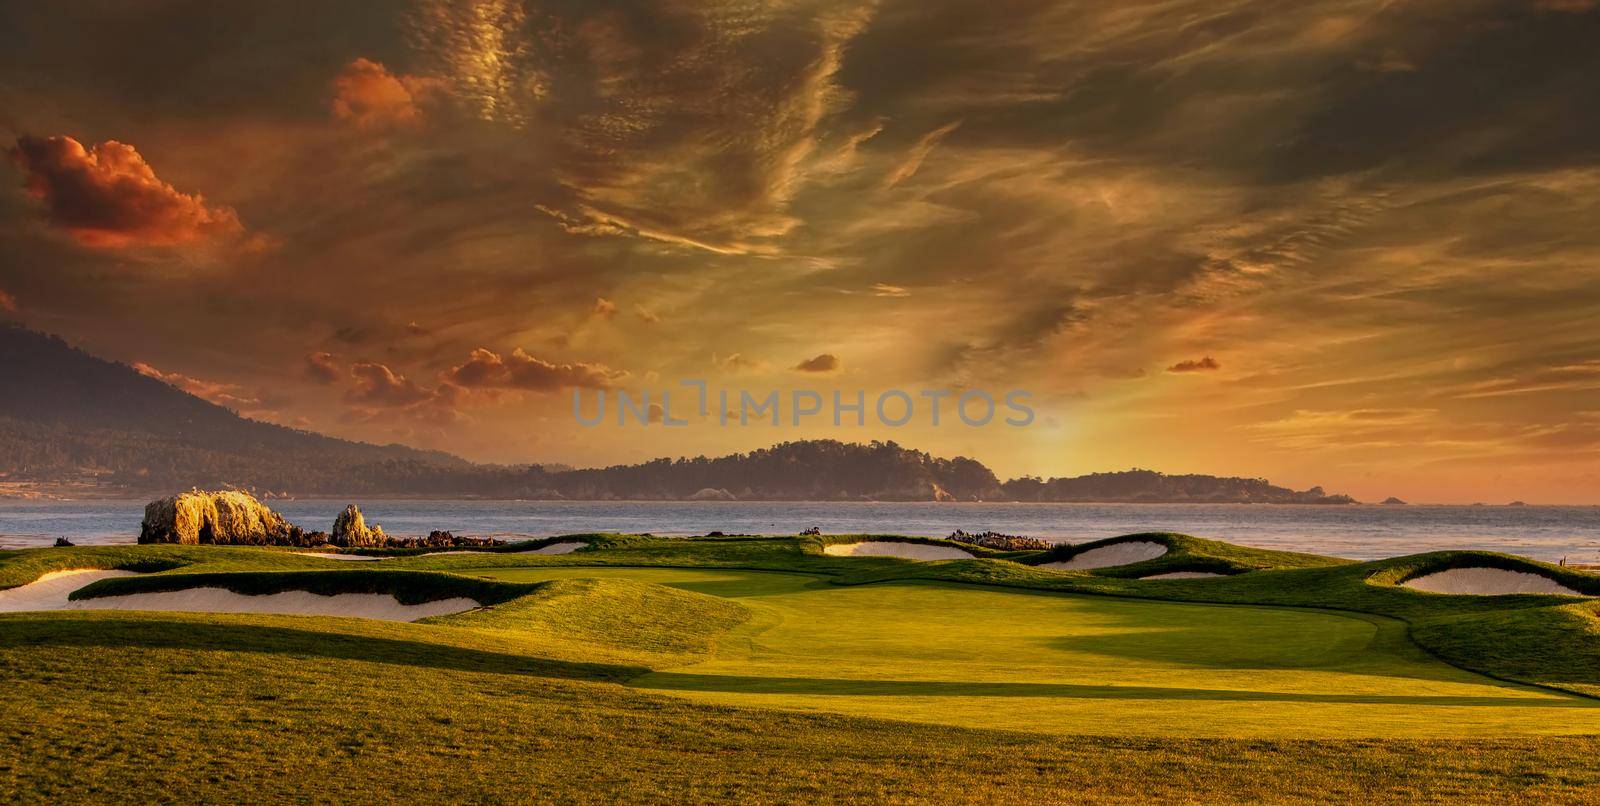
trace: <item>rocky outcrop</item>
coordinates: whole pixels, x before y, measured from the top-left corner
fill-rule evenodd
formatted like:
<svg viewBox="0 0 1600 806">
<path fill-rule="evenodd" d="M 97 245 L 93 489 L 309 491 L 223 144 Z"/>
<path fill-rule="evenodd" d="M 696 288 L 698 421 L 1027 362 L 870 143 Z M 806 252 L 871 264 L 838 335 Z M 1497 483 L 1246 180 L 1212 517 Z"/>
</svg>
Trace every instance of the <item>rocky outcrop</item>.
<svg viewBox="0 0 1600 806">
<path fill-rule="evenodd" d="M 390 537 L 386 539 L 385 547 L 406 549 L 413 548 L 488 548 L 506 545 L 506 541 L 494 538 L 458 536 L 448 531 L 440 530 L 433 530 L 425 537 L 400 538 Z"/>
<path fill-rule="evenodd" d="M 375 524 L 369 529 L 360 510 L 355 504 L 350 504 L 337 516 L 330 534 L 330 542 L 339 547 L 381 547 L 386 545 L 387 539 L 380 525 Z"/>
<path fill-rule="evenodd" d="M 138 543 L 172 543 L 188 545 L 277 545 L 300 546 L 310 545 L 304 532 L 247 493 L 239 491 L 208 492 L 196 490 L 153 501 L 146 506 Z"/>
<path fill-rule="evenodd" d="M 1050 550 L 1055 545 L 1048 541 L 1037 538 L 1009 535 L 988 531 L 980 533 L 967 533 L 962 530 L 956 530 L 947 539 L 954 541 L 1003 551 Z"/>
</svg>

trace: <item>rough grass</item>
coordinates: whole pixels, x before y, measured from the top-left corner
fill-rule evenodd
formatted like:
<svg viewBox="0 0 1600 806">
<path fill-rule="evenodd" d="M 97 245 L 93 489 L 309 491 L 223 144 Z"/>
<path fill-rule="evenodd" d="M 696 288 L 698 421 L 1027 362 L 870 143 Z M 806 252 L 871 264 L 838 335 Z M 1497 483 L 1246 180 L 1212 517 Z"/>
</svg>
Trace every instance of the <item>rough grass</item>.
<svg viewBox="0 0 1600 806">
<path fill-rule="evenodd" d="M 1006 686 L 1054 674 L 1047 649 L 1101 657 L 1108 689 L 1059 688 L 1042 699 L 1237 713 L 1277 708 L 1288 699 L 1228 700 L 1206 677 L 1260 690 L 1294 666 L 1348 680 L 1343 695 L 1354 712 L 1449 696 L 1463 673 L 1431 664 L 1416 645 L 1460 668 L 1600 696 L 1600 630 L 1595 603 L 1550 596 L 1473 597 L 1433 595 L 1396 586 L 1408 576 L 1460 565 L 1512 563 L 1595 593 L 1596 578 L 1499 554 L 1448 552 L 1364 563 L 1256 550 L 1173 535 L 1170 554 L 1136 568 L 1061 573 L 1028 567 L 1029 552 L 941 562 L 826 557 L 815 538 L 670 539 L 584 534 L 593 549 L 569 555 L 481 554 L 405 556 L 348 569 L 276 548 L 125 546 L 0 552 L 0 588 L 24 584 L 51 570 L 116 567 L 160 574 L 108 582 L 184 586 L 222 581 L 264 592 L 277 585 L 377 586 L 431 598 L 446 585 L 507 597 L 495 609 L 412 624 L 293 617 L 79 612 L 0 615 L 0 798 L 10 803 L 91 800 L 260 800 L 689 801 L 899 800 L 1149 802 L 1386 800 L 1588 802 L 1600 782 L 1596 737 L 1426 740 L 1054 736 L 715 704 L 728 672 L 705 664 L 760 661 L 776 672 L 808 640 L 833 640 L 833 650 L 811 652 L 815 668 L 767 678 L 796 700 L 822 695 L 881 714 L 916 705 L 914 689 L 864 688 L 848 674 L 889 662 L 911 684 L 948 683 L 985 659 L 947 656 L 1006 638 L 1025 662 L 985 694 L 994 703 L 1041 690 Z M 875 636 L 860 630 L 862 620 L 906 605 L 891 600 L 920 590 L 977 592 L 1030 603 L 986 612 L 959 599 L 922 607 L 932 623 Z M 1090 602 L 1088 613 L 1120 613 L 1102 635 L 1084 634 L 1053 648 L 1026 634 L 1037 601 Z M 1141 582 L 1124 576 L 1200 567 L 1246 571 L 1224 579 Z M 604 576 L 612 574 L 682 574 L 672 590 L 647 579 L 539 581 L 552 576 Z M 1330 647 L 1315 642 L 1321 618 L 1366 625 Z M 794 613 L 827 616 L 836 633 L 786 629 Z M 1532 717 L 1557 726 L 1588 711 L 1563 705 Z M 1473 707 L 1517 707 L 1510 699 L 1560 697 L 1523 689 Z M 652 678 L 671 697 L 618 685 Z M 1092 594 L 1100 598 L 1021 595 L 1027 591 Z M 1376 665 L 1338 666 L 1365 652 Z M 1160 682 L 1187 675 L 1187 693 Z M 1146 620 L 1163 607 L 1184 617 Z M 733 573 L 740 569 L 813 575 Z"/>
<path fill-rule="evenodd" d="M 617 669 L 550 662 L 481 644 L 492 636 L 433 625 L 239 616 L 74 613 L 0 618 L 0 714 L 0 800 L 24 804 L 92 801 L 623 802 L 796 801 L 1073 802 L 1097 803 L 1406 801 L 1583 803 L 1600 787 L 1600 738 L 1439 741 L 1308 741 L 1055 737 L 812 714 L 708 706 L 607 684 Z"/>
</svg>

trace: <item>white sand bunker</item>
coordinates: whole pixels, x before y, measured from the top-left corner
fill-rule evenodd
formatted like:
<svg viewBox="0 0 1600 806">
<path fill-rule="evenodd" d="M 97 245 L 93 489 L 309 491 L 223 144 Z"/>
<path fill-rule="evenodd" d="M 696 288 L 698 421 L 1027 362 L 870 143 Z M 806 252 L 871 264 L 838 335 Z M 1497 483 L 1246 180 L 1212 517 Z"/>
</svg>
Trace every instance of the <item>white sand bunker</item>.
<svg viewBox="0 0 1600 806">
<path fill-rule="evenodd" d="M 569 541 L 554 543 L 540 548 L 518 553 L 541 554 L 547 555 L 566 554 L 576 551 L 589 545 L 587 542 L 579 541 Z"/>
<path fill-rule="evenodd" d="M 855 556 L 890 557 L 925 561 L 955 559 L 968 559 L 974 557 L 971 553 L 954 547 L 892 541 L 869 541 L 847 544 L 837 544 L 825 546 L 824 553 L 834 556 Z"/>
<path fill-rule="evenodd" d="M 380 557 L 334 553 L 332 552 L 292 552 L 297 555 L 340 561 L 356 561 L 360 562 L 369 561 L 378 561 L 386 558 Z"/>
<path fill-rule="evenodd" d="M 220 588 L 205 587 L 176 591 L 154 592 L 96 598 L 71 602 L 68 609 L 119 610 L 148 610 L 217 613 L 239 613 L 352 617 L 392 621 L 412 621 L 433 616 L 448 615 L 478 608 L 480 603 L 472 599 L 459 597 L 412 605 L 402 604 L 391 594 L 347 593 L 326 596 L 303 591 L 289 591 L 264 595 L 244 595 Z"/>
<path fill-rule="evenodd" d="M 480 607 L 480 603 L 470 598 L 459 597 L 413 605 L 402 604 L 390 594 L 352 593 L 324 596 L 304 591 L 290 591 L 267 595 L 251 596 L 211 587 L 175 591 L 142 593 L 71 601 L 69 594 L 100 580 L 135 575 L 128 571 L 70 570 L 48 573 L 32 583 L 0 592 L 0 612 L 58 611 L 63 610 L 129 610 L 334 616 L 354 617 L 395 621 L 407 621 L 462 612 Z"/>
<path fill-rule="evenodd" d="M 1444 570 L 1413 578 L 1402 583 L 1404 587 L 1435 593 L 1465 595 L 1557 594 L 1558 595 L 1585 596 L 1549 577 L 1534 573 L 1487 567 L 1473 567 Z"/>
<path fill-rule="evenodd" d="M 33 582 L 0 592 L 0 612 L 25 612 L 69 609 L 75 604 L 68 599 L 71 593 L 100 580 L 119 577 L 133 576 L 135 572 L 111 570 L 75 569 L 46 573 Z"/>
<path fill-rule="evenodd" d="M 1145 561 L 1160 557 L 1168 553 L 1168 548 L 1163 544 L 1151 541 L 1125 541 L 1087 550 L 1073 556 L 1068 561 L 1044 563 L 1035 567 L 1059 570 L 1086 570 L 1113 567 Z"/>
<path fill-rule="evenodd" d="M 1143 580 L 1166 580 L 1212 578 L 1219 578 L 1227 575 L 1212 572 L 1196 571 L 1177 571 L 1150 575 L 1137 578 Z"/>
</svg>

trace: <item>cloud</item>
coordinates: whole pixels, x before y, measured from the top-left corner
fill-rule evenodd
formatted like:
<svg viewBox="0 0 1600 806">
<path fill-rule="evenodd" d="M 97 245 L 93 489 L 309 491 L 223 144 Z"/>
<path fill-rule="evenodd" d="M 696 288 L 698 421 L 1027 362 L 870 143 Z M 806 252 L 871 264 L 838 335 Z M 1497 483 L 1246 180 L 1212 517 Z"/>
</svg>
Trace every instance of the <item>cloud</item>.
<svg viewBox="0 0 1600 806">
<path fill-rule="evenodd" d="M 180 245 L 243 234 L 243 227 L 232 208 L 208 206 L 200 194 L 184 194 L 157 177 L 153 169 L 131 145 L 109 140 L 87 149 L 71 136 L 40 138 L 22 136 L 8 154 L 25 171 L 27 192 L 45 205 L 46 219 L 86 246 L 105 249 Z"/>
<path fill-rule="evenodd" d="M 657 314 L 636 303 L 632 309 L 635 316 L 642 321 L 653 324 L 661 321 L 660 316 Z"/>
<path fill-rule="evenodd" d="M 14 313 L 18 311 L 18 304 L 14 296 L 0 289 L 0 313 Z"/>
<path fill-rule="evenodd" d="M 602 365 L 582 363 L 556 364 L 530 356 L 520 348 L 504 357 L 488 349 L 480 348 L 472 351 L 467 361 L 448 370 L 440 377 L 446 382 L 465 389 L 482 390 L 513 390 L 547 392 L 570 388 L 607 389 L 627 374 Z"/>
<path fill-rule="evenodd" d="M 838 148 L 822 152 L 818 144 L 832 134 L 831 118 L 849 105 L 849 93 L 837 83 L 850 45 L 874 15 L 872 5 L 837 1 L 732 6 L 644 0 L 625 9 L 542 7 L 536 15 L 514 0 L 484 0 L 469 7 L 440 0 L 424 0 L 405 22 L 429 73 L 446 79 L 452 96 L 485 120 L 534 129 L 559 152 L 552 166 L 566 192 L 538 202 L 568 232 L 643 240 L 667 249 L 702 251 L 720 255 L 772 255 L 781 250 L 776 242 L 801 224 L 791 207 L 812 178 L 837 161 Z"/>
<path fill-rule="evenodd" d="M 1563 392 L 1584 391 L 1600 389 L 1600 359 L 1538 368 L 1514 377 L 1498 377 L 1470 383 L 1457 390 L 1455 396 L 1462 398 L 1487 398 L 1550 392 Z"/>
<path fill-rule="evenodd" d="M 904 287 L 882 283 L 875 283 L 871 286 L 874 296 L 883 297 L 906 297 L 910 296 L 909 290 Z"/>
<path fill-rule="evenodd" d="M 456 425 L 467 421 L 460 410 L 465 392 L 459 387 L 445 382 L 430 388 L 422 386 L 386 365 L 376 362 L 357 362 L 348 370 L 354 384 L 343 395 L 343 401 L 350 409 L 342 416 L 345 421 L 393 425 L 395 418 L 440 427 Z"/>
<path fill-rule="evenodd" d="M 768 366 L 766 362 L 746 357 L 736 352 L 723 357 L 712 354 L 712 364 L 727 371 L 736 372 L 754 372 L 764 370 Z"/>
<path fill-rule="evenodd" d="M 884 188 L 891 188 L 915 175 L 927 157 L 942 139 L 961 125 L 959 120 L 940 127 L 929 132 L 917 141 L 908 152 L 903 160 L 890 171 L 883 181 Z"/>
<path fill-rule="evenodd" d="M 423 119 L 423 107 L 432 101 L 442 89 L 442 82 L 437 79 L 391 73 L 383 64 L 363 58 L 357 58 L 348 64 L 343 72 L 333 80 L 334 95 L 331 105 L 333 117 L 363 129 L 389 128 L 415 125 Z"/>
<path fill-rule="evenodd" d="M 372 362 L 361 362 L 352 365 L 349 372 L 356 382 L 344 397 L 345 402 L 359 407 L 382 409 L 411 407 L 434 398 L 434 392 L 422 387 L 383 364 Z"/>
<path fill-rule="evenodd" d="M 1167 372 L 1174 373 L 1185 373 L 1215 371 L 1221 368 L 1221 364 L 1209 355 L 1200 359 L 1181 361 L 1167 368 Z"/>
<path fill-rule="evenodd" d="M 326 352 L 315 352 L 306 357 L 305 369 L 307 376 L 319 384 L 330 385 L 340 380 L 344 375 L 333 354 Z"/>
<path fill-rule="evenodd" d="M 1111 366 L 1100 369 L 1099 374 L 1103 377 L 1115 380 L 1135 380 L 1147 377 L 1148 373 L 1145 368 L 1137 366 Z"/>
<path fill-rule="evenodd" d="M 831 373 L 840 369 L 841 363 L 837 357 L 828 353 L 824 353 L 800 362 L 791 369 L 797 371 L 811 373 Z"/>
<path fill-rule="evenodd" d="M 200 398 L 216 404 L 242 410 L 258 407 L 262 404 L 261 395 L 252 395 L 244 390 L 240 385 L 221 382 L 209 381 L 175 372 L 164 372 L 146 363 L 136 361 L 132 366 L 136 371 Z"/>
<path fill-rule="evenodd" d="M 593 316 L 604 318 L 613 318 L 617 311 L 617 306 L 612 300 L 601 297 L 597 298 L 591 310 Z"/>
</svg>

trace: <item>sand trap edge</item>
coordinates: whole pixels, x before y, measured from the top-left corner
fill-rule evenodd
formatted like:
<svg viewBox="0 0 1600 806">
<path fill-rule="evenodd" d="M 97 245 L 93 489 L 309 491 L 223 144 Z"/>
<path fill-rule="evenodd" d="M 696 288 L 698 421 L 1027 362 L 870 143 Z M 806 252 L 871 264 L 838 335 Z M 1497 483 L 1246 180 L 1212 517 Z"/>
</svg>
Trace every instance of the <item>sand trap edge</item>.
<svg viewBox="0 0 1600 806">
<path fill-rule="evenodd" d="M 893 541 L 861 541 L 863 542 L 835 544 L 824 547 L 824 553 L 830 556 L 845 557 L 883 557 L 927 561 L 955 559 L 973 559 L 976 555 L 961 549 L 949 546 Z"/>
</svg>

